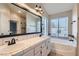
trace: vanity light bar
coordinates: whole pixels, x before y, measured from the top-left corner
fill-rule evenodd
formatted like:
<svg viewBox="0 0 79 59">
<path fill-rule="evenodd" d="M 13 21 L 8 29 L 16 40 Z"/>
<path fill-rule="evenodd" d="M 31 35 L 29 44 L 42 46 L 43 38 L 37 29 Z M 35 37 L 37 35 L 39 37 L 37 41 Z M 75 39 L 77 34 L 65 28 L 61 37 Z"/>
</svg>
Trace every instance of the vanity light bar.
<svg viewBox="0 0 79 59">
<path fill-rule="evenodd" d="M 34 10 L 35 9 L 30 8 L 27 4 L 23 3 L 10 3 L 19 7 L 32 13 L 33 14 L 41 17 L 42 15 Z"/>
</svg>

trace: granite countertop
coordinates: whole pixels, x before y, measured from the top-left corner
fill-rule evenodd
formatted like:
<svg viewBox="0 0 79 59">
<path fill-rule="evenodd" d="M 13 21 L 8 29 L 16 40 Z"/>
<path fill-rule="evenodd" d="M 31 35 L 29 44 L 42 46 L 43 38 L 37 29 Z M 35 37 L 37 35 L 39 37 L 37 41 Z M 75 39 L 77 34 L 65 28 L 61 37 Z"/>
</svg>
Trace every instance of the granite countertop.
<svg viewBox="0 0 79 59">
<path fill-rule="evenodd" d="M 4 55 L 4 56 L 17 54 L 18 53 L 26 49 L 28 50 L 28 49 L 36 44 L 37 44 L 47 39 L 48 38 L 50 37 L 46 36 L 43 36 L 41 37 L 37 37 L 33 38 L 20 41 L 17 41 L 16 44 L 10 46 L 6 45 L 0 46 L 0 55 Z"/>
</svg>

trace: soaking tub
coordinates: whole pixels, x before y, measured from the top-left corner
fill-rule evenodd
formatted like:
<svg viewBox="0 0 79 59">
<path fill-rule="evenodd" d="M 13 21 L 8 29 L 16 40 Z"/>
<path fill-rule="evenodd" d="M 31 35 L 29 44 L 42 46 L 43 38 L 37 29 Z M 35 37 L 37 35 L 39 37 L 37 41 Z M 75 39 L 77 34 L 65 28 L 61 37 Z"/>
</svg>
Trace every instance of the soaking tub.
<svg viewBox="0 0 79 59">
<path fill-rule="evenodd" d="M 73 40 L 75 41 L 70 41 L 67 39 L 55 38 L 52 37 L 50 40 L 51 44 L 52 49 L 51 47 L 52 50 L 51 51 L 56 54 L 58 55 L 69 56 L 75 56 L 76 55 L 76 51 L 77 43 L 75 39 Z"/>
</svg>

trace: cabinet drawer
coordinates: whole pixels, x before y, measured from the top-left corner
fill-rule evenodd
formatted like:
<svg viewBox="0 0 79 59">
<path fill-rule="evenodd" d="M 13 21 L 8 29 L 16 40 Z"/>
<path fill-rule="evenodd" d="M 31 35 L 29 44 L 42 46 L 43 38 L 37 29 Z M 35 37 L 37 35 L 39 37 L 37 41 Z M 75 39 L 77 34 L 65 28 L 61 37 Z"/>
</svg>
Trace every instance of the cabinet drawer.
<svg viewBox="0 0 79 59">
<path fill-rule="evenodd" d="M 34 56 L 34 50 L 29 50 L 31 51 L 26 52 L 23 56 Z"/>
<path fill-rule="evenodd" d="M 41 51 L 41 45 L 40 45 L 36 47 L 35 50 L 35 54 L 36 54 Z"/>
</svg>

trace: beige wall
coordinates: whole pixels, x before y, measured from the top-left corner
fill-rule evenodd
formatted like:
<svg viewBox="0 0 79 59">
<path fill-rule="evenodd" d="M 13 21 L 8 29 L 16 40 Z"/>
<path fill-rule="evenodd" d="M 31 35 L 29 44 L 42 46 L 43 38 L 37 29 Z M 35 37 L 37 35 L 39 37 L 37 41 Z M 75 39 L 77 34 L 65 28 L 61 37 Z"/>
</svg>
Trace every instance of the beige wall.
<svg viewBox="0 0 79 59">
<path fill-rule="evenodd" d="M 72 21 L 77 21 L 73 23 L 72 26 L 72 33 L 75 37 L 76 40 L 77 38 L 77 48 L 76 53 L 78 57 L 79 55 L 79 32 L 78 34 L 79 30 L 79 19 L 78 21 L 79 15 L 79 4 L 75 4 L 73 8 L 72 15 Z"/>
<path fill-rule="evenodd" d="M 75 37 L 77 40 L 77 21 L 78 23 L 77 17 L 78 19 L 77 10 L 77 4 L 75 4 L 72 11 L 72 21 L 74 21 L 76 22 L 73 22 L 72 27 L 72 33 Z"/>
<path fill-rule="evenodd" d="M 72 17 L 72 10 L 64 12 L 62 12 L 57 14 L 51 15 L 49 15 L 49 20 L 50 18 L 49 23 L 49 34 L 50 32 L 50 20 L 54 18 L 61 17 L 68 16 L 68 33 L 71 34 L 72 34 L 72 23 L 71 25 Z"/>
<path fill-rule="evenodd" d="M 5 5 L 1 4 L 0 5 L 0 33 L 3 33 L 8 34 L 9 28 L 8 24 L 9 25 L 8 21 L 10 16 L 10 11 L 7 10 L 9 9 L 5 6 L 6 4 Z"/>
</svg>

